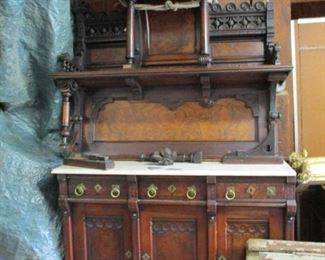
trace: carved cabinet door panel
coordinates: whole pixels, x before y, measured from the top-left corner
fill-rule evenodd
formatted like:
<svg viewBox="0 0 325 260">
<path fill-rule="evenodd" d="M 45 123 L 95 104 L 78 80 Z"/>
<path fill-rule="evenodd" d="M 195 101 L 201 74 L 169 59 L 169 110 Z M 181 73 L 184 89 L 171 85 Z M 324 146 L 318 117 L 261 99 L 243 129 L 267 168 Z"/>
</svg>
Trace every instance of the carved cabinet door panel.
<svg viewBox="0 0 325 260">
<path fill-rule="evenodd" d="M 130 216 L 126 206 L 118 205 L 88 204 L 75 204 L 72 212 L 73 224 L 74 259 L 79 260 L 85 259 L 92 260 L 117 260 L 132 259 L 132 249 L 130 232 Z"/>
<path fill-rule="evenodd" d="M 275 239 L 284 239 L 284 235 L 283 210 L 278 208 L 256 208 L 248 207 L 250 208 L 232 207 L 218 207 L 217 224 L 218 234 L 217 245 L 218 259 L 237 259 L 235 260 L 245 259 L 245 251 L 246 241 L 250 238 Z"/>
<path fill-rule="evenodd" d="M 141 228 L 141 260 L 178 260 L 182 259 L 191 260 L 196 260 L 207 259 L 207 218 L 203 208 L 184 206 L 148 206 L 143 208 L 140 214 Z"/>
</svg>

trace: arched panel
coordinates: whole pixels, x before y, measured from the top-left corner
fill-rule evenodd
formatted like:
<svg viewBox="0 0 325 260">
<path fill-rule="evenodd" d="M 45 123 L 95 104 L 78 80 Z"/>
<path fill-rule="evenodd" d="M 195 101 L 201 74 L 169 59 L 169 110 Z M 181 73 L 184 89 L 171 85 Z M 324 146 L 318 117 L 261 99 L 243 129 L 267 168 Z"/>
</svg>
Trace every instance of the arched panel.
<svg viewBox="0 0 325 260">
<path fill-rule="evenodd" d="M 218 141 L 255 141 L 255 135 L 256 118 L 253 117 L 251 109 L 247 107 L 244 102 L 231 98 L 222 98 L 209 108 L 205 108 L 201 106 L 196 102 L 186 102 L 175 110 L 171 110 L 159 103 L 145 102 L 139 102 L 117 101 L 107 104 L 103 109 L 99 111 L 95 126 L 95 141 L 102 141 L 114 142 L 125 141 Z"/>
</svg>

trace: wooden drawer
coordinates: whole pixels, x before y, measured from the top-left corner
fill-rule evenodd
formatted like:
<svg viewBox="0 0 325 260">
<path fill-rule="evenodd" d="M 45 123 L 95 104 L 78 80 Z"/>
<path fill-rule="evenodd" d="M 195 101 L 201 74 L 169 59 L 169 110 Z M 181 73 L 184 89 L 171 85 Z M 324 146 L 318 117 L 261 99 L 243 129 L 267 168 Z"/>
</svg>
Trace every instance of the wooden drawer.
<svg viewBox="0 0 325 260">
<path fill-rule="evenodd" d="M 191 178 L 193 177 L 185 177 L 169 178 L 171 177 L 150 178 L 140 177 L 139 184 L 139 199 L 147 199 L 170 200 L 176 200 L 195 201 L 206 200 L 206 179 L 203 177 Z"/>
<path fill-rule="evenodd" d="M 217 183 L 217 199 L 224 199 L 230 201 L 234 200 L 249 199 L 259 200 L 272 199 L 285 199 L 287 195 L 286 189 L 286 185 L 282 183 L 256 183 L 252 182 L 252 183 L 248 182 L 244 183 L 228 182 L 222 183 Z"/>
<path fill-rule="evenodd" d="M 68 187 L 68 196 L 74 198 L 88 198 L 111 199 L 128 199 L 128 187 L 127 182 L 125 177 L 121 176 L 112 176 L 108 177 L 100 176 L 85 177 L 81 176 L 73 176 L 69 178 Z"/>
</svg>

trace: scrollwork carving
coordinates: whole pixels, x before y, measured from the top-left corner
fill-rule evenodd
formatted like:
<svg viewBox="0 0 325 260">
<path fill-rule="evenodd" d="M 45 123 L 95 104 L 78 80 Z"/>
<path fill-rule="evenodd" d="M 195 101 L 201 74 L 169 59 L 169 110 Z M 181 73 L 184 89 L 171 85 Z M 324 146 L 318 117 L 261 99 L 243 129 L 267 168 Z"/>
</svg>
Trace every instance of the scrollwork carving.
<svg viewBox="0 0 325 260">
<path fill-rule="evenodd" d="M 249 12 L 247 11 L 254 12 L 261 12 L 266 11 L 266 6 L 264 2 L 260 1 L 253 4 L 252 4 L 249 2 L 243 2 L 238 6 L 235 5 L 237 4 L 231 3 L 226 4 L 223 8 L 219 3 L 214 3 L 210 4 L 210 11 L 213 13 L 224 13 L 243 12 Z"/>
<path fill-rule="evenodd" d="M 268 237 L 269 231 L 269 227 L 267 222 L 254 222 L 234 221 L 230 221 L 232 222 L 227 222 L 227 227 L 226 227 L 228 235 L 229 234 L 245 235 L 260 234 L 264 236 L 262 237 Z"/>
<path fill-rule="evenodd" d="M 192 233 L 196 232 L 196 227 L 195 222 L 190 222 L 172 221 L 157 221 L 153 222 L 153 232 L 157 234 L 163 234 L 169 232 L 173 232 L 173 233 L 177 232 L 186 233 Z"/>
<path fill-rule="evenodd" d="M 123 229 L 123 222 L 121 218 L 117 217 L 86 217 L 85 221 L 86 223 L 86 227 L 89 229 L 94 229 L 113 230 L 119 230 Z"/>
</svg>

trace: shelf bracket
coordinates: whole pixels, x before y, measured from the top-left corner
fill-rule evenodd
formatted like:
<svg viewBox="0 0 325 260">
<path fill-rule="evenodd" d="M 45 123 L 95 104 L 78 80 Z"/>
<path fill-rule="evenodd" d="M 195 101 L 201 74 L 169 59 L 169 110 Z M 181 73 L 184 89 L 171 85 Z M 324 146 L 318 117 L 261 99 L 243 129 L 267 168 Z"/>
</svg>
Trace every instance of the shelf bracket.
<svg viewBox="0 0 325 260">
<path fill-rule="evenodd" d="M 212 98 L 211 84 L 210 77 L 211 76 L 205 75 L 201 75 L 200 78 L 200 84 L 202 91 L 202 98 L 201 105 L 205 107 L 209 107 L 213 106 L 215 102 L 214 101 Z"/>
<path fill-rule="evenodd" d="M 143 98 L 143 88 L 141 84 L 134 78 L 133 77 L 131 78 L 126 78 L 125 80 L 125 84 L 131 88 L 132 96 L 133 99 L 136 100 L 142 100 Z"/>
</svg>

